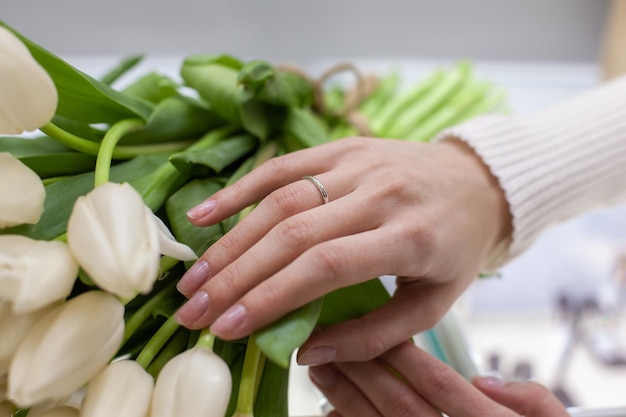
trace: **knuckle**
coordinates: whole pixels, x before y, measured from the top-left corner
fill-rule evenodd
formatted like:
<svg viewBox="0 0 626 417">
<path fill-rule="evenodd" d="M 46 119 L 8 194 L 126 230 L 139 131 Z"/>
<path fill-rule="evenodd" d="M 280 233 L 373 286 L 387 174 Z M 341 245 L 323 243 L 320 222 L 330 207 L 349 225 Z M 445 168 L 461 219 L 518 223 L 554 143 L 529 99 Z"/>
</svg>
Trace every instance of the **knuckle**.
<svg viewBox="0 0 626 417">
<path fill-rule="evenodd" d="M 372 359 L 378 357 L 387 350 L 386 344 L 382 338 L 375 334 L 367 334 L 363 336 L 362 341 L 363 350 L 366 360 Z"/>
<path fill-rule="evenodd" d="M 210 280 L 209 281 L 209 285 L 213 287 L 213 291 L 210 292 L 211 298 L 221 298 L 225 300 L 240 296 L 244 291 L 241 285 L 241 281 L 236 278 L 241 275 L 238 272 L 239 269 L 236 262 L 220 272 L 219 275 Z"/>
<path fill-rule="evenodd" d="M 306 248 L 311 239 L 312 233 L 311 225 L 302 219 L 291 218 L 286 220 L 277 226 L 276 233 L 278 239 L 285 248 L 295 249 Z"/>
<path fill-rule="evenodd" d="M 288 168 L 287 159 L 284 157 L 274 157 L 263 163 L 260 168 L 263 170 L 262 174 L 270 176 L 270 178 L 279 177 L 277 178 L 283 177 Z"/>
<path fill-rule="evenodd" d="M 454 388 L 457 375 L 455 371 L 451 368 L 442 364 L 437 364 L 428 367 L 425 371 L 429 382 L 429 389 L 433 396 L 446 396 L 454 393 Z"/>
<path fill-rule="evenodd" d="M 411 417 L 418 414 L 417 402 L 414 394 L 411 390 L 403 389 L 396 392 L 394 396 L 386 398 L 382 406 L 382 413 L 384 416 L 395 417 Z"/>
<path fill-rule="evenodd" d="M 323 249 L 317 248 L 313 250 L 311 254 L 315 260 L 316 264 L 317 264 L 321 275 L 321 279 L 328 281 L 340 280 L 345 276 L 348 271 L 350 262 L 344 251 L 339 249 L 334 250 L 334 249 L 327 246 Z"/>
<path fill-rule="evenodd" d="M 283 217 L 288 217 L 301 211 L 300 208 L 302 201 L 305 201 L 306 195 L 303 187 L 291 186 L 283 187 L 271 193 L 266 203 L 269 204 L 271 210 L 278 213 Z"/>
</svg>

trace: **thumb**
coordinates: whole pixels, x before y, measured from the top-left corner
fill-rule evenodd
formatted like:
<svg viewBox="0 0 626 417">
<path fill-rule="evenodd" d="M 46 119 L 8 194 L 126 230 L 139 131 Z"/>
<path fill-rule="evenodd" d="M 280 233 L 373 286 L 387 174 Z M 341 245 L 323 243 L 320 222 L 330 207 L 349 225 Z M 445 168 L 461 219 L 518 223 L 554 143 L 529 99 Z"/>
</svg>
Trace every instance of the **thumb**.
<svg viewBox="0 0 626 417">
<path fill-rule="evenodd" d="M 472 383 L 481 391 L 486 395 L 495 401 L 509 408 L 526 417 L 569 417 L 569 415 L 561 402 L 551 392 L 548 388 L 538 383 L 532 382 L 505 382 L 495 377 L 486 376 L 488 377 L 477 377 L 473 378 Z"/>
</svg>

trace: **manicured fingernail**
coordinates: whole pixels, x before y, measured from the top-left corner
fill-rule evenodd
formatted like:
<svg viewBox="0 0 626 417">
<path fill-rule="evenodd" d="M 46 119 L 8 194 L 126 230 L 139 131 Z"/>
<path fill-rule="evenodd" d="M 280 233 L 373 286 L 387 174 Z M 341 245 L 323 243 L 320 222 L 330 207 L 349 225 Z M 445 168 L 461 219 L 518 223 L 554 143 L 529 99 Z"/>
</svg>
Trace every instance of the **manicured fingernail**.
<svg viewBox="0 0 626 417">
<path fill-rule="evenodd" d="M 178 323 L 184 326 L 194 324 L 206 311 L 209 304 L 209 296 L 207 292 L 203 291 L 198 291 L 176 312 L 175 319 Z"/>
<path fill-rule="evenodd" d="M 214 209 L 217 203 L 215 199 L 208 199 L 188 210 L 186 214 L 190 219 L 195 220 L 199 219 L 211 213 Z"/>
<path fill-rule="evenodd" d="M 297 361 L 299 365 L 304 365 L 313 366 L 322 365 L 336 360 L 337 355 L 336 351 L 333 347 L 329 346 L 320 346 L 311 348 L 306 351 L 299 357 Z"/>
<path fill-rule="evenodd" d="M 209 265 L 207 261 L 203 259 L 200 259 L 190 268 L 185 273 L 177 284 L 177 290 L 182 294 L 189 297 L 201 287 L 209 278 Z"/>
<path fill-rule="evenodd" d="M 322 388 L 328 388 L 334 385 L 336 381 L 337 375 L 337 370 L 331 365 L 324 365 L 316 367 L 309 367 L 309 375 L 312 381 L 318 386 Z"/>
<path fill-rule="evenodd" d="M 479 377 L 475 377 L 475 381 L 482 385 L 499 388 L 500 387 L 504 386 L 505 382 L 502 379 L 495 376 L 477 376 Z"/>
<path fill-rule="evenodd" d="M 211 326 L 211 331 L 217 335 L 227 335 L 241 326 L 247 320 L 247 309 L 242 304 L 236 304 L 229 309 L 219 317 L 215 321 Z"/>
</svg>

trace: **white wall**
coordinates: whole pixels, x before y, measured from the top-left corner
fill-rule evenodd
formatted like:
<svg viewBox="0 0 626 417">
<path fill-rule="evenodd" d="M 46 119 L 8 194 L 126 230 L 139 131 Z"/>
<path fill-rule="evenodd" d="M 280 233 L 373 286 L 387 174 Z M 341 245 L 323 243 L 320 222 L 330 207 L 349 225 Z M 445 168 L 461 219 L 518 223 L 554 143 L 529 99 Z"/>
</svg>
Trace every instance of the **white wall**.
<svg viewBox="0 0 626 417">
<path fill-rule="evenodd" d="M 123 54 L 138 53 L 179 55 L 200 52 L 228 52 L 244 58 L 265 58 L 303 63 L 316 58 L 367 58 L 454 59 L 465 57 L 484 60 L 591 61 L 597 58 L 607 0 L 388 0 L 382 1 L 362 0 L 109 0 L 96 2 L 91 0 L 1 0 L 0 18 L 47 48 L 61 55 L 90 54 Z"/>
</svg>

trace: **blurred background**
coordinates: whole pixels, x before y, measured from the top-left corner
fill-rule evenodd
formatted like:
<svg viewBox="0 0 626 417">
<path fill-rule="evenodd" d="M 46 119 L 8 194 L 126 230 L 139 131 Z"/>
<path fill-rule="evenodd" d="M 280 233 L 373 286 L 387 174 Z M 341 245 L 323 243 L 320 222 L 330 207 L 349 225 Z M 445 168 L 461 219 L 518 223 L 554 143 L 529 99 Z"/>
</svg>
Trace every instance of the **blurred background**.
<svg viewBox="0 0 626 417">
<path fill-rule="evenodd" d="M 506 88 L 513 113 L 532 112 L 563 100 L 623 71 L 626 53 L 626 7 L 623 0 L 527 0 L 518 2 L 497 0 L 384 0 L 320 0 L 312 1 L 282 0 L 176 0 L 124 0 L 90 1 L 64 0 L 2 0 L 2 19 L 36 42 L 94 76 L 108 68 L 102 66 L 130 54 L 145 53 L 148 57 L 144 64 L 175 74 L 177 60 L 191 53 L 229 53 L 245 59 L 259 58 L 295 64 L 310 72 L 316 73 L 340 61 L 353 61 L 364 71 L 383 72 L 398 68 L 407 80 L 423 76 L 436 66 L 466 58 L 473 61 L 478 74 Z M 468 341 L 486 369 L 509 378 L 536 378 L 558 391 L 569 405 L 592 406 L 626 406 L 622 391 L 626 384 L 626 350 L 623 307 L 626 291 L 626 206 L 601 209 L 548 230 L 528 251 L 502 269 L 498 277 L 478 281 L 459 303 L 459 312 Z"/>
</svg>

